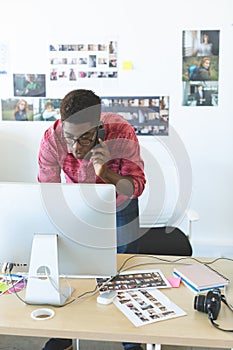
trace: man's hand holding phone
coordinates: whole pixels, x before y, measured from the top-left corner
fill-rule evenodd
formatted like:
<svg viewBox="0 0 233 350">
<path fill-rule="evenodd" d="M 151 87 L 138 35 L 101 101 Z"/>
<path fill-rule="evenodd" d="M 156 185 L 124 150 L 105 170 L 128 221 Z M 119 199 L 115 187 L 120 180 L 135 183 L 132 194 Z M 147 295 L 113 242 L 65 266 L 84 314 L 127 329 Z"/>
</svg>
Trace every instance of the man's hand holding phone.
<svg viewBox="0 0 233 350">
<path fill-rule="evenodd" d="M 96 175 L 100 177 L 100 178 L 104 178 L 105 176 L 106 168 L 107 170 L 106 164 L 110 158 L 110 153 L 106 144 L 101 138 L 98 138 L 97 142 L 98 142 L 94 148 L 91 151 L 92 154 L 90 160 L 93 164 Z"/>
</svg>

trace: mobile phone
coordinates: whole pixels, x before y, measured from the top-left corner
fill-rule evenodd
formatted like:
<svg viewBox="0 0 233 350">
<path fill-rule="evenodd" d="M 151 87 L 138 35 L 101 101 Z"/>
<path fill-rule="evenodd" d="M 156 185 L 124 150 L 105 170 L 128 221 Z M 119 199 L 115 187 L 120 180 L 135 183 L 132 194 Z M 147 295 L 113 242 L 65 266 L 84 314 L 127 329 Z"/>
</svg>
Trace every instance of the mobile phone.
<svg viewBox="0 0 233 350">
<path fill-rule="evenodd" d="M 102 126 L 102 128 L 98 128 L 98 130 L 96 138 L 96 144 L 99 144 L 98 138 L 99 140 L 99 138 L 104 141 L 104 136 L 105 130 Z"/>
<path fill-rule="evenodd" d="M 96 139 L 95 143 L 92 148 L 93 148 L 98 145 L 99 145 L 99 141 L 98 140 L 99 138 L 103 140 L 104 142 L 104 134 L 105 130 L 102 126 L 102 128 L 98 128 L 98 133 L 97 131 Z M 92 155 L 92 153 L 90 152 L 86 155 L 85 159 L 89 161 Z"/>
</svg>

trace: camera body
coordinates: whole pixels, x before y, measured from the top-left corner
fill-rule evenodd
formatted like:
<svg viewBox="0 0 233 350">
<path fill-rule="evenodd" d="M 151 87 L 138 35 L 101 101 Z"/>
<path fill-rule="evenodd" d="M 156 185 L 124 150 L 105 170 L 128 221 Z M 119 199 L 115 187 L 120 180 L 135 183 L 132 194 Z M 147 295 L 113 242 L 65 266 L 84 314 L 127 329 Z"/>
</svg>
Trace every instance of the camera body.
<svg viewBox="0 0 233 350">
<path fill-rule="evenodd" d="M 209 318 L 213 320 L 216 320 L 218 316 L 221 306 L 221 293 L 220 289 L 216 288 L 217 289 L 212 290 L 207 293 L 207 295 L 199 295 L 195 296 L 194 303 L 194 308 L 195 310 L 207 313 Z"/>
</svg>

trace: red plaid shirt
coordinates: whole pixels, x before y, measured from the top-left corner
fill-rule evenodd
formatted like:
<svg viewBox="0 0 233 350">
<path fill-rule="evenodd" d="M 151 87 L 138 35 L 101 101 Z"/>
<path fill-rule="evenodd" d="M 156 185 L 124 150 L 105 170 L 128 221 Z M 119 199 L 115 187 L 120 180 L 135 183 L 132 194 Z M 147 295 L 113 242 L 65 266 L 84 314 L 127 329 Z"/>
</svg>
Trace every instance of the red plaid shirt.
<svg viewBox="0 0 233 350">
<path fill-rule="evenodd" d="M 62 124 L 61 120 L 57 120 L 53 125 L 48 128 L 45 132 L 41 142 L 39 154 L 39 171 L 38 178 L 39 182 L 52 182 L 57 183 L 61 182 L 61 172 L 63 172 L 67 183 L 104 183 L 102 179 L 96 176 L 92 163 L 85 159 L 76 159 L 68 149 L 66 142 L 62 137 Z M 132 199 L 141 195 L 145 186 L 144 163 L 140 155 L 140 148 L 138 140 L 133 127 L 128 123 L 119 114 L 106 113 L 102 113 L 100 120 L 104 123 L 105 135 L 104 139 L 110 151 L 111 158 L 107 163 L 107 167 L 113 171 L 123 176 L 129 176 L 133 179 L 134 185 L 134 193 Z M 120 193 L 117 197 L 117 205 L 121 204 L 128 198 Z"/>
</svg>

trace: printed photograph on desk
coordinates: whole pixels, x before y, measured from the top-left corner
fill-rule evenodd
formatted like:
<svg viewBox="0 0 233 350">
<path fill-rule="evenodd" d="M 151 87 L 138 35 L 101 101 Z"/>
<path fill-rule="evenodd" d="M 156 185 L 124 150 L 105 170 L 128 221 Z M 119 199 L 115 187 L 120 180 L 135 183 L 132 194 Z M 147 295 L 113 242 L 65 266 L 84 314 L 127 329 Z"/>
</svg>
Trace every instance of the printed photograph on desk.
<svg viewBox="0 0 233 350">
<path fill-rule="evenodd" d="M 148 271 L 142 270 L 144 271 L 134 271 L 130 272 L 122 273 L 117 276 L 113 278 L 108 282 L 108 278 L 97 278 L 97 283 L 100 292 L 104 292 L 110 290 L 115 290 L 119 291 L 128 290 L 133 290 L 155 288 L 171 288 L 171 285 L 160 270 L 146 270 Z"/>
<path fill-rule="evenodd" d="M 149 135 L 160 136 L 167 136 L 169 133 L 169 96 L 101 96 L 102 112 L 117 113 L 124 117 L 133 127 L 137 135 L 145 136 Z"/>
<path fill-rule="evenodd" d="M 162 293 L 156 289 L 151 290 L 129 291 L 119 292 L 113 302 L 118 308 L 136 327 L 145 325 L 151 323 L 165 320 L 186 315 L 186 313 Z"/>
</svg>

